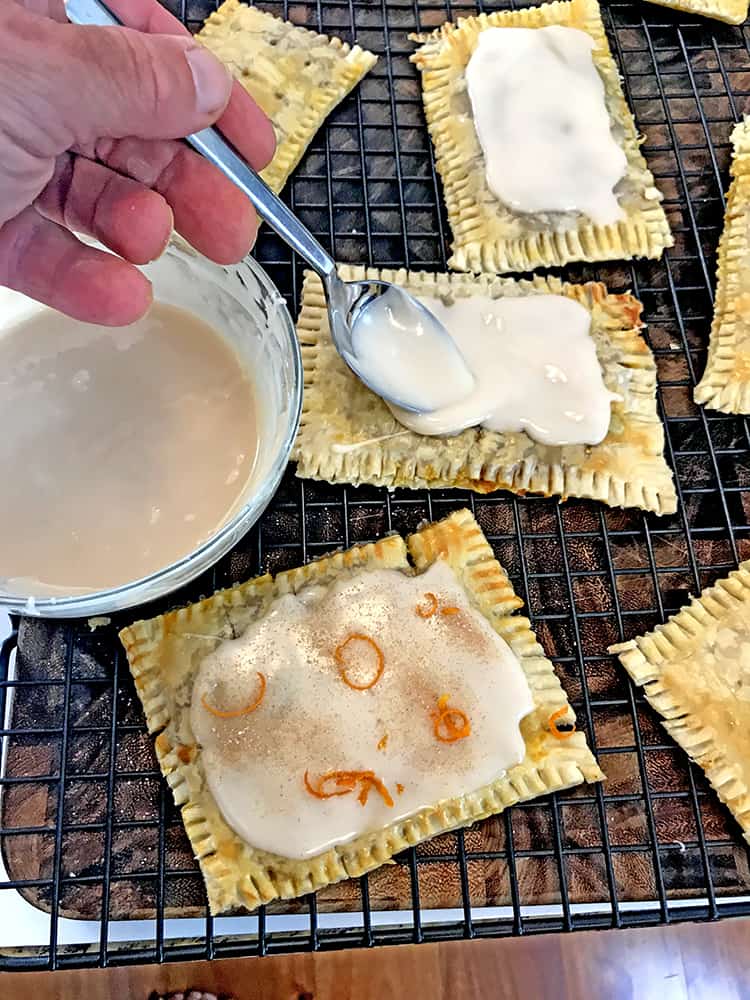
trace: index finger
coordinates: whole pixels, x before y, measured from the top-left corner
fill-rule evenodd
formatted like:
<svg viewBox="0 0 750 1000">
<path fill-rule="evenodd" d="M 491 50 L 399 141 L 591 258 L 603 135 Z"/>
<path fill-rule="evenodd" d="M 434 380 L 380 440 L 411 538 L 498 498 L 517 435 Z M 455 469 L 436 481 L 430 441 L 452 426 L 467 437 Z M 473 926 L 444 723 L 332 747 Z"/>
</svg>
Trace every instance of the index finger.
<svg viewBox="0 0 750 1000">
<path fill-rule="evenodd" d="M 256 170 L 261 170 L 271 162 L 276 148 L 276 140 L 272 124 L 250 95 L 235 81 L 230 102 L 217 125 L 229 140 Z M 157 34 L 190 34 L 181 21 L 170 13 L 156 0 L 107 0 L 108 6 L 125 25 L 140 31 Z"/>
</svg>

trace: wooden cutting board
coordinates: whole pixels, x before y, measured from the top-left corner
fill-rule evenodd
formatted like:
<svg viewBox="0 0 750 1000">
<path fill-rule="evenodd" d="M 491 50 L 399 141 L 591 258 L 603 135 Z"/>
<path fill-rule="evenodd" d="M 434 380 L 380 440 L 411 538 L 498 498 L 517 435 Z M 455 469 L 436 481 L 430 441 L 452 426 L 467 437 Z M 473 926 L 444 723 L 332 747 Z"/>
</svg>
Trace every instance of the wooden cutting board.
<svg viewBox="0 0 750 1000">
<path fill-rule="evenodd" d="M 26 620 L 21 624 L 15 672 L 22 685 L 15 688 L 6 773 L 15 782 L 5 788 L 2 803 L 2 829 L 35 829 L 2 837 L 3 856 L 11 880 L 52 880 L 57 812 L 63 808 L 60 914 L 79 919 L 100 919 L 107 865 L 112 875 L 108 911 L 111 919 L 153 918 L 159 898 L 160 825 L 163 821 L 164 878 L 163 901 L 166 916 L 194 916 L 206 913 L 203 883 L 179 817 L 161 777 L 126 664 L 116 638 L 116 623 L 92 632 L 83 624 L 74 626 Z M 562 870 L 571 903 L 597 903 L 609 901 L 608 864 L 594 787 L 587 786 L 513 810 L 470 827 L 462 834 L 446 834 L 418 847 L 415 879 L 407 852 L 368 877 L 369 901 L 372 910 L 410 909 L 417 898 L 422 908 L 461 907 L 464 875 L 473 907 L 500 906 L 512 903 L 508 854 L 510 829 L 521 905 L 558 903 L 561 898 L 561 866 L 555 850 L 555 821 L 559 823 L 564 855 Z M 599 757 L 607 775 L 605 808 L 614 880 L 619 901 L 645 901 L 658 896 L 638 755 L 634 751 L 630 708 L 613 697 L 611 706 L 594 712 L 597 745 L 606 751 Z M 690 779 L 685 755 L 672 747 L 645 752 L 650 794 L 654 794 L 654 819 L 665 886 L 673 898 L 705 895 L 705 881 L 692 804 L 685 795 Z M 748 856 L 737 828 L 710 791 L 702 785 L 701 813 L 718 894 L 750 892 Z M 320 911 L 357 911 L 363 908 L 361 883 L 347 880 L 316 894 Z M 642 738 L 649 745 L 668 742 L 646 706 L 639 709 Z M 50 884 L 21 890 L 32 905 L 49 911 L 53 894 Z M 609 681 L 602 675 L 588 677 L 589 688 L 599 692 L 610 683 L 613 695 L 626 691 L 623 678 L 613 673 Z M 305 912 L 306 901 L 275 904 L 268 912 Z M 459 836 L 464 840 L 467 860 L 464 873 L 458 859 Z M 67 753 L 63 759 L 62 726 L 67 727 Z M 550 635 L 542 628 L 541 639 L 550 646 Z M 117 723 L 113 744 L 113 712 Z M 112 800 L 109 808 L 110 768 Z"/>
</svg>

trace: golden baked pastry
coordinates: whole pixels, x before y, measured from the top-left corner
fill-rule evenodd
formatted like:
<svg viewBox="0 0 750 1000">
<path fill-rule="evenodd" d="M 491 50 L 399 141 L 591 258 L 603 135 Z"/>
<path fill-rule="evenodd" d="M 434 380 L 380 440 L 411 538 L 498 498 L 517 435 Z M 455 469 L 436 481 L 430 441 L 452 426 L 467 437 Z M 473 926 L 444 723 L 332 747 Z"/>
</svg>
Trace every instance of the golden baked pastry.
<svg viewBox="0 0 750 1000">
<path fill-rule="evenodd" d="M 276 193 L 281 190 L 325 119 L 375 64 L 378 57 L 356 45 L 352 47 L 335 37 L 330 38 L 291 24 L 238 0 L 226 0 L 208 19 L 196 38 L 222 60 L 272 121 L 278 145 L 273 160 L 260 175 Z"/>
<path fill-rule="evenodd" d="M 732 180 L 726 206 L 724 226 L 718 249 L 718 278 L 706 369 L 694 392 L 694 400 L 710 408 L 729 413 L 750 414 L 750 118 L 746 118 L 732 130 L 733 157 L 731 167 Z"/>
<path fill-rule="evenodd" d="M 743 562 L 736 571 L 705 590 L 686 607 L 650 633 L 611 647 L 635 683 L 643 688 L 648 701 L 661 716 L 666 730 L 703 770 L 722 801 L 727 805 L 741 826 L 746 840 L 750 841 L 750 624 L 750 562 Z"/>
<path fill-rule="evenodd" d="M 610 429 L 600 445 L 547 446 L 533 440 L 523 432 L 502 434 L 475 427 L 451 437 L 428 437 L 404 430 L 383 402 L 353 375 L 332 346 L 322 285 L 314 274 L 306 274 L 297 329 L 302 348 L 305 384 L 301 425 L 292 455 L 299 476 L 337 483 L 368 484 L 413 488 L 454 487 L 485 493 L 504 488 L 515 492 L 593 498 L 612 505 L 669 513 L 676 510 L 676 495 L 671 472 L 663 456 L 664 432 L 656 410 L 656 371 L 654 359 L 640 332 L 641 304 L 629 295 L 611 295 L 602 284 L 571 285 L 554 278 L 517 281 L 488 275 L 436 274 L 342 266 L 339 271 L 345 280 L 382 279 L 404 286 L 416 295 L 450 297 L 480 295 L 492 297 L 549 294 L 568 295 L 592 312 L 592 332 L 607 388 L 622 395 L 622 400 L 613 402 Z"/>
<path fill-rule="evenodd" d="M 596 261 L 644 256 L 658 258 L 673 242 L 655 182 L 639 149 L 641 140 L 623 95 L 617 66 L 612 58 L 596 0 L 571 0 L 459 19 L 456 25 L 446 24 L 430 34 L 411 36 L 422 44 L 411 58 L 421 72 L 425 113 L 435 152 L 454 240 L 450 268 L 479 272 L 529 271 L 542 266 L 558 266 L 571 261 Z M 540 28 L 553 25 L 577 28 L 590 34 L 596 43 L 592 57 L 604 83 L 606 104 L 616 139 L 627 157 L 627 172 L 619 184 L 618 199 L 626 218 L 605 226 L 595 224 L 579 213 L 547 213 L 536 215 L 515 212 L 495 198 L 487 183 L 484 157 L 474 125 L 471 102 L 467 92 L 465 72 L 480 33 L 491 27 Z"/>
<path fill-rule="evenodd" d="M 696 14 L 717 19 L 732 24 L 738 25 L 744 22 L 748 14 L 748 0 L 650 0 L 650 2 L 682 12 Z"/>
<path fill-rule="evenodd" d="M 348 877 L 358 876 L 382 864 L 398 852 L 446 830 L 468 825 L 518 802 L 603 777 L 582 733 L 558 730 L 557 719 L 571 723 L 575 717 L 550 661 L 545 657 L 526 618 L 512 613 L 522 605 L 472 515 L 464 509 L 411 535 L 405 542 L 399 535 L 341 552 L 273 577 L 267 575 L 150 621 L 141 621 L 120 632 L 162 770 L 171 787 L 206 883 L 211 912 L 215 914 L 242 908 L 250 909 L 275 899 L 295 897 Z M 382 570 L 411 576 L 429 571 L 445 560 L 458 586 L 486 629 L 487 623 L 508 643 L 526 678 L 534 707 L 520 725 L 526 757 L 500 778 L 481 788 L 467 788 L 460 796 L 436 802 L 400 822 L 361 834 L 347 843 L 300 860 L 265 852 L 242 839 L 227 823 L 209 789 L 203 766 L 204 748 L 197 743 L 191 726 L 191 700 L 202 661 L 226 640 L 236 637 L 271 613 L 282 594 L 303 594 L 310 587 L 335 583 L 350 575 Z M 306 767 L 307 742 L 300 741 L 300 767 Z M 309 734 L 314 732 L 315 718 L 305 721 Z"/>
</svg>

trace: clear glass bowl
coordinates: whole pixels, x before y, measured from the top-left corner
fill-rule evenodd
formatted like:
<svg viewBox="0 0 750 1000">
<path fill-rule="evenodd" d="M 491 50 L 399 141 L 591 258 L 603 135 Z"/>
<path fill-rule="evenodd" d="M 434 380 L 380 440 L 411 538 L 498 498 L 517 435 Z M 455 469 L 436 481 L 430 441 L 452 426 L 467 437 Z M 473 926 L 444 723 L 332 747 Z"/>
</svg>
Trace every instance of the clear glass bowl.
<svg viewBox="0 0 750 1000">
<path fill-rule="evenodd" d="M 235 544 L 258 519 L 276 491 L 286 467 L 299 422 L 303 384 L 300 348 L 292 320 L 281 295 L 261 268 L 250 256 L 237 266 L 223 267 L 206 260 L 182 241 L 175 240 L 160 259 L 141 268 L 153 283 L 156 300 L 188 309 L 223 334 L 252 373 L 259 411 L 263 416 L 259 423 L 260 439 L 256 465 L 236 511 L 218 531 L 191 554 L 149 576 L 113 589 L 69 596 L 37 597 L 5 592 L 0 582 L 0 606 L 19 614 L 64 618 L 102 615 L 158 598 L 184 585 L 211 566 Z M 13 475 L 12 470 L 3 470 L 2 475 Z"/>
</svg>

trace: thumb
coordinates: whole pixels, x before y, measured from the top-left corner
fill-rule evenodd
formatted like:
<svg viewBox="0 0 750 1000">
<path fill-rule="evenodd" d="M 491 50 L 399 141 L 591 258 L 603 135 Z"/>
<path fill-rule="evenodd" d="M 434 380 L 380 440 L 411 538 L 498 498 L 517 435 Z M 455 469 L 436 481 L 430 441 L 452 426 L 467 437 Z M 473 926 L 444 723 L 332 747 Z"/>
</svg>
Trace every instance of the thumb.
<svg viewBox="0 0 750 1000">
<path fill-rule="evenodd" d="M 215 56 L 188 36 L 144 34 L 124 27 L 86 27 L 61 24 L 21 12 L 20 43 L 12 60 L 23 64 L 18 75 L 33 78 L 33 85 L 24 92 L 40 105 L 29 120 L 47 126 L 49 139 L 64 147 L 48 151 L 56 154 L 73 145 L 87 145 L 101 138 L 137 137 L 144 139 L 178 139 L 212 124 L 223 113 L 232 91 L 232 78 Z M 5 62 L 13 50 L 6 48 Z"/>
<path fill-rule="evenodd" d="M 65 38 L 68 55 L 66 72 L 71 88 L 85 91 L 86 103 L 75 101 L 80 117 L 72 122 L 77 142 L 104 137 L 119 138 L 130 136 L 146 139 L 180 138 L 210 125 L 221 115 L 231 96 L 232 79 L 218 59 L 188 36 L 151 35 L 124 28 L 73 27 L 60 25 L 56 30 Z M 87 135 L 80 134 L 82 128 L 88 131 Z"/>
</svg>

